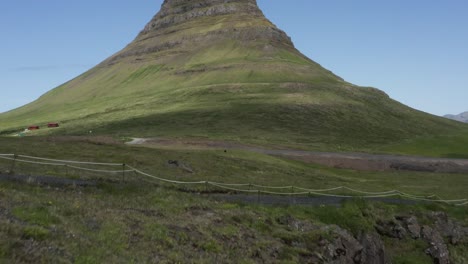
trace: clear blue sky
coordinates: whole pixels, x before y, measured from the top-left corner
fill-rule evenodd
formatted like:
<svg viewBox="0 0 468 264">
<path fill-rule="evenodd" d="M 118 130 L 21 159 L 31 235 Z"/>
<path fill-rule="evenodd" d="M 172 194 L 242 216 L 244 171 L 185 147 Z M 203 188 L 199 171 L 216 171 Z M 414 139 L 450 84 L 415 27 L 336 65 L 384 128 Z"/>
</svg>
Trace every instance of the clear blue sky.
<svg viewBox="0 0 468 264">
<path fill-rule="evenodd" d="M 386 1 L 364 0 L 257 0 L 268 18 L 291 36 L 297 48 L 306 55 L 351 83 L 379 88 L 395 99 L 414 108 L 437 115 L 456 114 L 468 110 L 468 0 L 431 1 L 423 0 L 398 0 Z M 1 92 L 0 113 L 15 108 L 34 100 L 47 91 L 75 77 L 121 49 L 130 42 L 159 9 L 163 0 L 86 0 L 74 1 L 52 0 L 6 0 L 0 2 L 0 85 Z"/>
</svg>

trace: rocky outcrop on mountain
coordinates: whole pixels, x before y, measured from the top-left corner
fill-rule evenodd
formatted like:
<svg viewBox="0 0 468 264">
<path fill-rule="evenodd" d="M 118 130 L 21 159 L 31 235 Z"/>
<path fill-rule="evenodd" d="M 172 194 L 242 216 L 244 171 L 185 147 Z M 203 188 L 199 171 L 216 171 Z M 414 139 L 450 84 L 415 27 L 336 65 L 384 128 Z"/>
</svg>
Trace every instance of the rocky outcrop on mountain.
<svg viewBox="0 0 468 264">
<path fill-rule="evenodd" d="M 256 0 L 196 0 L 192 1 L 180 0 L 166 0 L 162 5 L 161 9 L 144 28 L 132 43 L 123 50 L 105 62 L 109 65 L 128 57 L 140 57 L 152 54 L 161 60 L 165 57 L 171 57 L 186 53 L 207 44 L 211 45 L 228 41 L 247 42 L 256 42 L 262 45 L 274 45 L 294 49 L 294 45 L 286 33 L 279 29 L 267 19 L 257 5 Z"/>
<path fill-rule="evenodd" d="M 158 30 L 183 23 L 187 21 L 202 17 L 219 16 L 231 14 L 258 16 L 264 16 L 258 7 L 255 0 L 245 0 L 241 1 L 237 0 L 223 0 L 195 1 L 173 0 L 165 0 L 160 11 L 147 25 L 141 33 L 144 35 L 151 31 Z"/>
<path fill-rule="evenodd" d="M 443 116 L 445 117 L 449 119 L 450 119 L 462 122 L 468 123 L 468 111 L 457 115 L 451 115 L 451 114 Z"/>
</svg>

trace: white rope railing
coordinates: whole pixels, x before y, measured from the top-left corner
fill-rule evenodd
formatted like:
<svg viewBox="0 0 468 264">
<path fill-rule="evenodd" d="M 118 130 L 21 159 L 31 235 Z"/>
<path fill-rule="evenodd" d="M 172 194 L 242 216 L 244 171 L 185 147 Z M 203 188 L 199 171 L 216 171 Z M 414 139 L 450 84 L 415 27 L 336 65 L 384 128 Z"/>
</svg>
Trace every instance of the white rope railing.
<svg viewBox="0 0 468 264">
<path fill-rule="evenodd" d="M 0 154 L 0 159 L 4 159 L 9 160 L 16 162 L 33 164 L 53 166 L 58 166 L 76 169 L 86 171 L 104 173 L 121 173 L 134 172 L 134 170 L 126 170 L 125 168 L 126 164 L 108 163 L 84 162 L 78 161 L 63 160 L 43 158 L 23 155 L 7 154 Z M 69 164 L 93 165 L 94 166 L 116 166 L 118 165 L 123 167 L 123 170 L 107 170 L 86 168 L 72 165 Z M 34 159 L 30 160 L 20 159 L 18 158 Z M 39 161 L 32 161 L 34 160 L 41 160 Z M 51 161 L 49 162 L 42 162 L 44 161 Z"/>
<path fill-rule="evenodd" d="M 9 160 L 14 160 L 14 158 L 10 158 L 9 156 L 4 155 L 0 155 L 0 159 Z M 13 157 L 15 156 L 13 155 L 12 155 Z"/>
<path fill-rule="evenodd" d="M 226 186 L 216 184 L 212 182 L 206 182 L 210 185 L 220 188 L 228 190 L 241 192 L 252 193 L 258 193 L 258 190 L 247 190 L 234 188 Z"/>
<path fill-rule="evenodd" d="M 420 198 L 424 199 L 431 198 L 437 198 L 437 196 L 436 195 L 422 196 L 415 195 L 409 194 L 406 193 L 398 190 L 395 190 L 395 192 L 396 192 L 402 195 L 402 196 L 406 196 L 416 198 Z"/>
<path fill-rule="evenodd" d="M 24 160 L 20 159 L 10 158 L 0 157 L 0 158 L 9 160 L 17 162 L 25 163 L 36 164 L 43 165 L 60 166 L 65 166 L 65 164 L 56 163 L 46 162 L 40 162 Z"/>
<path fill-rule="evenodd" d="M 224 186 L 230 186 L 245 187 L 254 186 L 251 184 L 236 184 L 224 183 L 214 182 L 210 181 L 210 183 L 211 183 Z"/>
<path fill-rule="evenodd" d="M 124 173 L 130 172 L 134 172 L 134 170 L 102 170 L 92 169 L 80 167 L 69 165 L 65 165 L 66 167 L 81 170 L 95 172 L 112 173 L 121 173 L 126 172 Z"/>
<path fill-rule="evenodd" d="M 300 190 L 312 192 L 326 192 L 339 190 L 343 188 L 343 187 L 339 186 L 341 187 L 337 187 L 326 189 L 310 189 L 298 187 L 295 187 Z"/>
<path fill-rule="evenodd" d="M 425 201 L 437 202 L 450 203 L 455 203 L 464 202 L 468 201 L 467 199 L 448 200 L 440 199 L 433 199 L 421 198 L 417 198 L 410 196 L 404 195 L 400 195 L 403 197 L 414 200 Z"/>
<path fill-rule="evenodd" d="M 128 165 L 127 166 L 135 172 L 148 177 L 161 181 L 169 183 L 180 184 L 204 184 L 207 182 L 205 181 L 188 182 L 171 180 L 167 179 L 158 177 L 141 171 Z"/>
<path fill-rule="evenodd" d="M 294 187 L 295 186 L 268 186 L 260 185 L 252 184 L 252 187 L 260 188 L 269 189 L 290 189 Z"/>
<path fill-rule="evenodd" d="M 342 188 L 350 191 L 363 194 L 374 195 L 381 195 L 394 194 L 398 192 L 394 190 L 379 192 L 370 192 L 358 190 L 348 187 L 344 186 Z"/>
<path fill-rule="evenodd" d="M 17 155 L 17 157 L 19 157 L 31 159 L 42 160 L 56 162 L 68 163 L 75 164 L 84 164 L 93 165 L 112 166 L 121 166 L 124 164 L 120 163 L 105 163 L 89 162 L 79 161 L 63 160 L 53 159 L 43 158 L 31 156 L 21 155 Z"/>
<path fill-rule="evenodd" d="M 462 206 L 468 205 L 468 199 L 442 199 L 436 195 L 422 196 L 409 194 L 398 190 L 394 190 L 378 192 L 372 192 L 360 190 L 345 186 L 336 187 L 325 189 L 311 189 L 293 186 L 273 186 L 250 184 L 223 183 L 208 181 L 196 181 L 190 182 L 173 180 L 155 176 L 123 163 L 113 163 L 91 162 L 51 159 L 24 155 L 6 154 L 0 154 L 0 159 L 10 160 L 15 162 L 30 163 L 42 165 L 62 166 L 79 170 L 89 171 L 103 173 L 135 173 L 159 181 L 173 184 L 192 185 L 199 185 L 212 186 L 223 189 L 238 192 L 264 194 L 288 196 L 313 195 L 317 196 L 343 198 L 380 198 L 397 196 L 412 200 L 432 202 L 438 202 Z M 70 164 L 92 165 L 101 166 L 122 166 L 123 170 L 108 170 L 94 169 L 71 165 Z M 328 193 L 328 192 L 343 190 L 364 195 L 349 195 Z M 291 192 L 287 192 L 269 191 L 270 190 L 291 190 Z M 246 187 L 250 189 L 241 189 Z"/>
</svg>

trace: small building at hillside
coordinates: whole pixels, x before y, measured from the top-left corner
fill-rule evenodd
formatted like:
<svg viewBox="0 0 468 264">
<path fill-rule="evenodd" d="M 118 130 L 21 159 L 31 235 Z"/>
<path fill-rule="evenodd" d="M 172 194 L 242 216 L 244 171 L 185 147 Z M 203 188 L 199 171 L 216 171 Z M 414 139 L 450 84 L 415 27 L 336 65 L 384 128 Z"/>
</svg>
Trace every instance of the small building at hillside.
<svg viewBox="0 0 468 264">
<path fill-rule="evenodd" d="M 55 128 L 60 126 L 59 125 L 58 123 L 49 123 L 48 122 L 47 127 L 51 128 Z"/>
<path fill-rule="evenodd" d="M 40 127 L 35 125 L 31 125 L 33 126 L 29 126 L 28 129 L 29 130 L 36 130 L 40 129 Z"/>
</svg>

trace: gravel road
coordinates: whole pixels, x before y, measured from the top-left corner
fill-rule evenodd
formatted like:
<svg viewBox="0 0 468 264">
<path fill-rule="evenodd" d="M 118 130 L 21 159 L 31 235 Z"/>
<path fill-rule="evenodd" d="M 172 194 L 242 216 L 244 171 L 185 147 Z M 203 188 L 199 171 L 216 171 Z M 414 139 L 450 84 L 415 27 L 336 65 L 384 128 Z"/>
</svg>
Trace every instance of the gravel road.
<svg viewBox="0 0 468 264">
<path fill-rule="evenodd" d="M 270 149 L 236 143 L 219 141 L 203 140 L 178 140 L 162 138 L 137 138 L 126 144 L 133 145 L 151 147 L 168 147 L 198 149 L 243 150 L 281 157 L 338 168 L 351 169 L 366 171 L 391 171 L 398 170 L 432 172 L 457 173 L 468 173 L 468 159 L 460 159 L 435 158 L 411 156 L 389 155 L 358 153 L 341 153 L 323 152 L 283 149 Z"/>
</svg>

